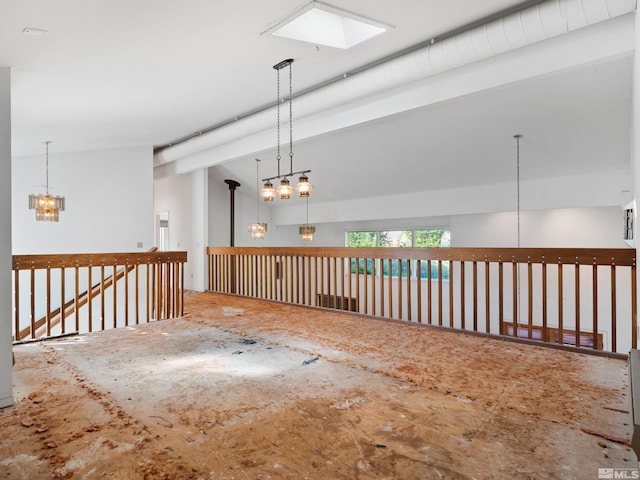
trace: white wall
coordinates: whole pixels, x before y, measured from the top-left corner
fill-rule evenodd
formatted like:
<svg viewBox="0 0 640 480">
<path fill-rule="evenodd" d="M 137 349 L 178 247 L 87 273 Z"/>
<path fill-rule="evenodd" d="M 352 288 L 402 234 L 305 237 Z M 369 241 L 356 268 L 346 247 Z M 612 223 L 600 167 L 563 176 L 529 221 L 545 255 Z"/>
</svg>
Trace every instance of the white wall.
<svg viewBox="0 0 640 480">
<path fill-rule="evenodd" d="M 188 251 L 188 261 L 185 267 L 185 288 L 191 290 L 202 291 L 206 289 L 206 249 L 208 229 L 208 181 L 206 169 L 202 169 L 183 175 L 158 177 L 154 181 L 154 209 L 156 213 L 167 212 L 169 221 L 169 250 Z"/>
<path fill-rule="evenodd" d="M 323 223 L 426 217 L 460 214 L 470 214 L 515 211 L 517 207 L 517 186 L 514 182 L 469 186 L 437 190 L 428 190 L 397 195 L 372 197 L 330 202 L 318 203 L 314 197 L 310 198 L 309 211 L 310 222 Z M 520 194 L 521 210 L 533 210 L 584 207 L 617 206 L 626 204 L 632 196 L 629 192 L 630 174 L 619 170 L 593 174 L 575 174 L 571 176 L 538 179 L 521 182 Z M 305 216 L 305 205 L 299 198 L 273 211 L 274 222 L 280 225 L 298 224 Z M 323 186 L 315 185 L 317 191 Z"/>
<path fill-rule="evenodd" d="M 623 217 L 621 207 L 589 207 L 585 208 L 575 208 L 525 211 L 520 214 L 521 247 L 535 248 L 539 247 L 550 248 L 626 248 L 623 238 Z M 451 217 L 452 247 L 517 247 L 517 212 L 501 212 L 499 213 L 472 215 L 457 215 Z"/>
<path fill-rule="evenodd" d="M 251 240 L 246 226 L 256 218 L 255 186 L 240 188 L 236 191 L 236 246 L 344 246 L 346 231 L 398 228 L 449 227 L 452 232 L 452 247 L 517 247 L 516 183 L 509 183 L 409 193 L 402 195 L 319 203 L 312 197 L 309 202 L 309 223 L 316 226 L 316 235 L 311 243 L 302 241 L 297 229 L 305 220 L 305 202 L 298 198 L 290 200 L 288 205 L 271 208 L 261 204 L 261 221 L 268 221 L 268 231 L 264 240 Z M 521 183 L 520 243 L 521 247 L 557 247 L 626 248 L 622 238 L 622 206 L 630 200 L 629 186 L 630 176 L 628 172 L 612 172 L 533 180 Z M 228 245 L 228 189 L 216 172 L 216 167 L 211 167 L 209 186 L 211 192 L 209 245 Z"/>
<path fill-rule="evenodd" d="M 0 408 L 13 404 L 12 389 L 12 328 L 11 324 L 12 314 L 12 295 L 11 266 L 12 262 L 11 239 L 11 129 L 10 94 L 11 69 L 7 67 L 0 67 Z"/>
<path fill-rule="evenodd" d="M 317 233 L 311 243 L 300 241 L 297 226 L 279 226 L 272 236 L 271 241 L 278 241 L 275 245 L 298 246 L 345 246 L 345 232 L 352 230 L 407 229 L 430 227 L 448 227 L 451 231 L 452 247 L 517 247 L 517 212 L 499 212 L 405 219 L 398 219 L 358 222 L 329 223 L 316 225 Z M 539 247 L 554 248 L 626 248 L 622 235 L 622 209 L 618 207 L 588 207 L 582 208 L 539 210 L 521 212 L 521 246 L 533 248 Z M 257 246 L 264 245 L 257 241 L 248 245 Z"/>
<path fill-rule="evenodd" d="M 14 254 L 54 253 L 122 252 L 146 251 L 153 246 L 153 153 L 151 147 L 68 153 L 55 153 L 55 139 L 41 139 L 54 141 L 49 146 L 49 178 L 50 192 L 55 195 L 64 195 L 66 200 L 66 210 L 60 213 L 60 222 L 36 222 L 35 211 L 28 209 L 28 195 L 32 193 L 44 193 L 45 173 L 45 149 L 42 145 L 42 155 L 12 158 L 12 198 L 13 202 L 12 237 Z"/>
</svg>

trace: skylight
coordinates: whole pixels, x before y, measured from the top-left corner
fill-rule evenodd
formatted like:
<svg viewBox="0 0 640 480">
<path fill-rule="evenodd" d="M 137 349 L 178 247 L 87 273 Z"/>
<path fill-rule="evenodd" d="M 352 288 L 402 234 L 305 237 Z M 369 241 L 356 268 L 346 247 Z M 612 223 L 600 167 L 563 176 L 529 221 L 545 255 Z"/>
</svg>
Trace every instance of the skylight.
<svg viewBox="0 0 640 480">
<path fill-rule="evenodd" d="M 273 35 L 320 45 L 343 49 L 347 49 L 384 32 L 391 27 L 339 9 L 317 1 L 312 1 L 304 7 L 265 32 Z"/>
</svg>

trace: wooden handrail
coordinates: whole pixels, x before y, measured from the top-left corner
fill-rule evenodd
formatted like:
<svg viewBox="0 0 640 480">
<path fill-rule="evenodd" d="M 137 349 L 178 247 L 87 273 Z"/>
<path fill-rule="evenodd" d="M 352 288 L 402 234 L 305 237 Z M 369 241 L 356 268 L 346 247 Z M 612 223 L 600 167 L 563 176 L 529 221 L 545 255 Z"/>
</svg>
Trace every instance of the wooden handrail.
<svg viewBox="0 0 640 480">
<path fill-rule="evenodd" d="M 442 248 L 363 247 L 214 247 L 210 246 L 206 249 L 208 254 L 235 255 L 298 256 L 304 257 L 343 258 L 358 258 L 427 260 L 483 262 L 506 262 L 552 264 L 588 264 L 630 266 L 636 265 L 635 249 L 589 248 L 469 248 L 462 247 Z"/>
<path fill-rule="evenodd" d="M 151 251 L 147 252 L 117 253 L 95 253 L 73 254 L 45 254 L 41 255 L 37 254 L 17 255 L 13 255 L 13 270 L 21 270 L 55 268 L 71 268 L 78 267 L 122 265 L 131 263 L 144 264 L 151 264 L 172 263 L 179 262 L 183 263 L 187 261 L 187 252 L 166 252 Z"/>
</svg>

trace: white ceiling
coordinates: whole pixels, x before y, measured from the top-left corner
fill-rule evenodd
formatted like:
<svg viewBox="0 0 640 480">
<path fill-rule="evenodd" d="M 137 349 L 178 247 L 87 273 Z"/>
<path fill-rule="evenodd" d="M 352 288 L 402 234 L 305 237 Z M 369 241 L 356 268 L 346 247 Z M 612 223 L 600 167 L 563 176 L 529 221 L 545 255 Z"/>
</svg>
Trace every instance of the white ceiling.
<svg viewBox="0 0 640 480">
<path fill-rule="evenodd" d="M 393 30 L 346 51 L 260 34 L 268 27 L 308 2 L 304 0 L 55 0 L 0 0 L 0 65 L 12 66 L 12 147 L 14 156 L 42 153 L 43 140 L 52 140 L 51 152 L 94 150 L 139 146 L 162 146 L 275 103 L 275 77 L 272 65 L 286 58 L 295 58 L 294 93 L 305 90 L 459 28 L 528 2 L 517 0 L 395 0 L 335 0 L 329 3 L 393 26 Z M 371 194 L 383 187 L 387 193 L 478 183 L 489 178 L 496 182 L 513 178 L 513 133 L 525 133 L 524 143 L 536 164 L 523 165 L 523 176 L 530 178 L 627 167 L 632 66 L 631 57 L 510 86 L 416 110 L 296 144 L 296 165 L 313 169 L 314 193 L 324 200 Z M 255 185 L 255 164 L 253 155 L 218 167 L 246 185 Z M 356 178 L 361 188 L 348 190 L 335 181 L 337 170 L 343 178 Z M 43 37 L 22 34 L 24 27 L 46 29 L 49 34 Z M 263 161 L 263 177 L 273 168 Z M 275 153 L 263 152 L 266 160 Z"/>
</svg>

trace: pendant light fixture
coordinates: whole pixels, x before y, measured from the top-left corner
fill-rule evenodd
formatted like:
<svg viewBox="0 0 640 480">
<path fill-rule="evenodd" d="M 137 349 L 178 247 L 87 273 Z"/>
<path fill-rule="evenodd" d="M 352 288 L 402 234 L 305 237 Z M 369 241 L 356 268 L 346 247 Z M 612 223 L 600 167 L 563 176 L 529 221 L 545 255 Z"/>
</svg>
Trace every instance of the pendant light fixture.
<svg viewBox="0 0 640 480">
<path fill-rule="evenodd" d="M 256 222 L 249 224 L 249 230 L 252 239 L 263 239 L 267 230 L 267 223 L 263 222 L 260 222 L 259 208 L 259 165 L 260 159 L 256 158 Z"/>
<path fill-rule="evenodd" d="M 48 163 L 49 145 L 52 141 L 45 141 L 45 163 L 46 173 L 45 194 L 29 194 L 29 209 L 35 209 L 36 217 L 36 221 L 46 221 L 59 222 L 59 212 L 65 210 L 65 198 L 61 196 L 53 196 L 49 194 L 49 172 Z"/>
<path fill-rule="evenodd" d="M 264 187 L 261 191 L 261 195 L 264 201 L 272 201 L 277 195 L 281 199 L 285 200 L 290 198 L 293 192 L 289 177 L 296 175 L 300 175 L 295 188 L 299 196 L 305 198 L 309 197 L 310 193 L 313 188 L 307 175 L 311 170 L 293 172 L 293 116 L 292 101 L 293 97 L 292 92 L 292 67 L 293 59 L 286 59 L 273 66 L 277 73 L 277 102 L 276 106 L 277 116 L 277 175 L 273 177 L 263 179 Z M 280 147 L 280 106 L 282 102 L 280 96 L 280 70 L 289 66 L 289 144 L 290 172 L 285 174 L 281 174 L 280 167 L 281 154 Z M 276 190 L 271 181 L 275 179 L 281 180 Z"/>
<path fill-rule="evenodd" d="M 306 224 L 299 226 L 299 233 L 303 241 L 311 241 L 316 230 L 315 226 L 309 225 L 308 220 L 308 195 L 306 201 Z"/>
</svg>

